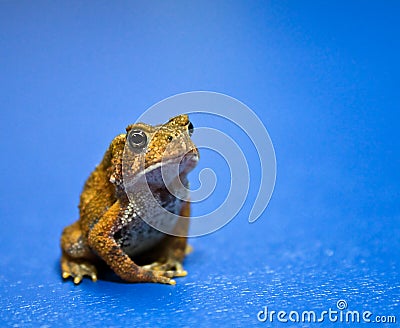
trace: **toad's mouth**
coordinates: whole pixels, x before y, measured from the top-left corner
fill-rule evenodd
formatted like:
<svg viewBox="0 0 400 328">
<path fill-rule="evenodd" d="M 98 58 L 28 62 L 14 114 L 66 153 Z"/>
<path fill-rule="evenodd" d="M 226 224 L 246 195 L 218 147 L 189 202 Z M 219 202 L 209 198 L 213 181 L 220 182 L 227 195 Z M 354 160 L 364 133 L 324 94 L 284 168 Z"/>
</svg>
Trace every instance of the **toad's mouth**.
<svg viewBox="0 0 400 328">
<path fill-rule="evenodd" d="M 198 162 L 199 158 L 197 150 L 192 150 L 181 156 L 165 159 L 148 167 L 144 171 L 144 175 L 148 184 L 158 186 L 163 185 L 167 186 L 174 180 L 179 177 L 185 179 L 186 175 L 195 168 Z"/>
</svg>

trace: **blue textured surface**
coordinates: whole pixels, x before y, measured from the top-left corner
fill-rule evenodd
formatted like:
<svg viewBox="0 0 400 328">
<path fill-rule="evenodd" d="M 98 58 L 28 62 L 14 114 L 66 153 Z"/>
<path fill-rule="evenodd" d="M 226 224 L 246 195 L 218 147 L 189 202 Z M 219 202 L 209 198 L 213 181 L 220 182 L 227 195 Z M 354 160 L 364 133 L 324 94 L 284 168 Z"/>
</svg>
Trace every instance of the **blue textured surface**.
<svg viewBox="0 0 400 328">
<path fill-rule="evenodd" d="M 164 326 L 269 325 L 257 322 L 257 313 L 265 306 L 272 310 L 334 310 L 339 299 L 346 300 L 350 310 L 371 311 L 374 315 L 396 315 L 399 322 L 400 213 L 399 202 L 400 165 L 399 100 L 400 71 L 399 2 L 333 1 L 329 4 L 304 1 L 237 2 L 193 2 L 137 4 L 130 2 L 87 2 L 1 1 L 0 8 L 1 185 L 0 278 L 0 325 L 17 327 L 90 326 L 101 323 L 107 326 Z M 247 222 L 248 202 L 238 217 L 217 233 L 191 240 L 195 250 L 184 264 L 190 275 L 178 280 L 176 286 L 85 281 L 78 286 L 62 281 L 59 270 L 59 238 L 62 228 L 78 217 L 76 206 L 83 182 L 103 154 L 110 140 L 152 104 L 170 95 L 191 90 L 208 90 L 226 93 L 244 102 L 258 114 L 267 127 L 276 150 L 278 171 L 276 188 L 270 204 L 262 218 L 252 225 Z M 254 161 L 256 154 L 249 153 L 249 161 Z M 324 325 L 341 326 L 326 320 Z"/>
</svg>

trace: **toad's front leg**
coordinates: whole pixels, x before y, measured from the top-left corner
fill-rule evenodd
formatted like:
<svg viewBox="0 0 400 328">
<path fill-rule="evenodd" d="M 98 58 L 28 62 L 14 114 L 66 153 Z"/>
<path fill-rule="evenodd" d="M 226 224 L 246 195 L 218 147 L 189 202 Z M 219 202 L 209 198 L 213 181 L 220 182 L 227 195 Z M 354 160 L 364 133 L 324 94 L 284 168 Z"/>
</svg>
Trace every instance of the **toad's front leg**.
<svg viewBox="0 0 400 328">
<path fill-rule="evenodd" d="M 132 260 L 122 249 L 115 240 L 114 235 L 117 230 L 121 228 L 123 211 L 121 207 L 120 201 L 117 201 L 94 226 L 89 233 L 88 240 L 89 245 L 113 270 L 119 277 L 128 282 L 152 282 L 170 284 L 175 284 L 174 280 L 168 277 L 170 274 L 166 271 L 147 270 L 135 264 Z"/>
</svg>

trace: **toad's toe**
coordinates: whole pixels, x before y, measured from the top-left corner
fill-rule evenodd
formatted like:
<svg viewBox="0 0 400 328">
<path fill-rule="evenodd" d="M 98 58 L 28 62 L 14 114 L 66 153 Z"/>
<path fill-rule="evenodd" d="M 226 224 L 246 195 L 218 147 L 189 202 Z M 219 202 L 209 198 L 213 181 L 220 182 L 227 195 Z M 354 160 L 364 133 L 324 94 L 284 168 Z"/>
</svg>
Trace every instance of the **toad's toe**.
<svg viewBox="0 0 400 328">
<path fill-rule="evenodd" d="M 151 264 L 143 266 L 142 268 L 146 270 L 151 270 L 157 272 L 162 275 L 166 277 L 172 278 L 175 277 L 183 277 L 187 275 L 187 271 L 183 269 L 183 268 L 182 264 L 178 261 L 174 260 L 170 260 L 165 263 L 155 262 Z"/>
<path fill-rule="evenodd" d="M 78 285 L 82 280 L 84 276 L 90 277 L 93 281 L 97 281 L 97 271 L 95 266 L 89 262 L 71 259 L 66 256 L 63 256 L 61 261 L 62 277 L 67 280 L 69 277 L 73 278 L 73 282 Z"/>
</svg>

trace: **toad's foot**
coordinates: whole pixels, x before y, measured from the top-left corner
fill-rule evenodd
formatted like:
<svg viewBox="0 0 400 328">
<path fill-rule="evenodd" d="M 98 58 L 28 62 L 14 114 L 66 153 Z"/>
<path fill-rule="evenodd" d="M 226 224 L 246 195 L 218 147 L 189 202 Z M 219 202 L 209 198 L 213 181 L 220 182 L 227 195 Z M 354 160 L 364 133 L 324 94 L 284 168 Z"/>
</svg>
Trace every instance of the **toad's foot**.
<svg viewBox="0 0 400 328">
<path fill-rule="evenodd" d="M 68 258 L 66 255 L 63 255 L 61 261 L 62 277 L 65 279 L 72 277 L 75 284 L 79 284 L 82 280 L 85 275 L 91 277 L 92 281 L 97 281 L 97 271 L 95 266 L 87 261 Z"/>
<path fill-rule="evenodd" d="M 176 285 L 176 281 L 174 279 L 170 279 L 174 277 L 174 276 L 170 271 L 154 270 L 146 270 L 145 272 L 149 273 L 153 278 L 148 281 L 159 283 L 167 284 L 172 285 Z"/>
<path fill-rule="evenodd" d="M 184 270 L 182 265 L 179 261 L 175 260 L 168 260 L 168 262 L 164 263 L 155 262 L 151 264 L 143 266 L 142 267 L 143 269 L 158 272 L 162 272 L 162 275 L 168 277 L 183 277 L 187 275 L 187 271 Z"/>
</svg>

